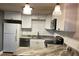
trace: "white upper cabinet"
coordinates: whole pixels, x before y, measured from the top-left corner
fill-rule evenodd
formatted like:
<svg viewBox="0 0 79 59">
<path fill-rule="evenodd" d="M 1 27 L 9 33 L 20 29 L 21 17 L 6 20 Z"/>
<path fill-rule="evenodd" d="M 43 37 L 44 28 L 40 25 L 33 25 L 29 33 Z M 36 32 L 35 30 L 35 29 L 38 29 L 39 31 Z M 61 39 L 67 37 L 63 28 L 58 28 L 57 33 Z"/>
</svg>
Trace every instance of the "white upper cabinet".
<svg viewBox="0 0 79 59">
<path fill-rule="evenodd" d="M 55 17 L 57 16 L 53 16 L 53 19 L 57 18 L 57 23 L 56 30 L 61 31 L 75 32 L 76 23 L 77 15 L 77 5 L 75 4 L 61 4 L 61 7 L 62 15 Z"/>
<path fill-rule="evenodd" d="M 52 17 L 53 16 L 49 15 L 46 17 L 45 28 L 45 29 L 49 29 L 48 30 L 52 29 L 51 25 Z"/>
<path fill-rule="evenodd" d="M 7 20 L 21 20 L 21 13 L 19 12 L 4 12 L 4 19 Z"/>
<path fill-rule="evenodd" d="M 31 16 L 23 15 L 22 16 L 22 28 L 25 28 L 30 29 L 31 27 Z"/>
</svg>

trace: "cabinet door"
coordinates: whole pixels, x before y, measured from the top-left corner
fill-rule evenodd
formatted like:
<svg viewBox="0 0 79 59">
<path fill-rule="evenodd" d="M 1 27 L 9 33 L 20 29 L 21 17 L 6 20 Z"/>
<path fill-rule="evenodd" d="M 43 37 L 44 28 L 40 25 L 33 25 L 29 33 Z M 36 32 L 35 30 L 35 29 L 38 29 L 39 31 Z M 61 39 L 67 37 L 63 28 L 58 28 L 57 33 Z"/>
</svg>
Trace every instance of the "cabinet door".
<svg viewBox="0 0 79 59">
<path fill-rule="evenodd" d="M 52 17 L 53 16 L 47 16 L 45 24 L 45 29 L 52 29 L 51 25 Z"/>
<path fill-rule="evenodd" d="M 10 20 L 8 19 L 13 20 L 21 20 L 21 13 L 19 12 L 4 12 L 4 19 L 8 20 L 6 19 Z"/>
<path fill-rule="evenodd" d="M 59 16 L 55 19 L 57 19 L 56 28 L 57 31 L 64 31 L 64 19 L 62 17 L 62 20 L 60 16 Z"/>
<path fill-rule="evenodd" d="M 64 17 L 65 13 L 63 12 L 65 11 L 64 4 L 62 4 L 60 5 L 61 9 L 61 13 L 62 11 L 61 15 L 55 15 L 51 16 L 54 18 L 52 19 L 57 19 L 56 30 L 59 31 L 64 31 L 64 19 L 65 21 Z"/>
<path fill-rule="evenodd" d="M 29 16 L 23 15 L 22 18 L 22 28 L 25 28 L 30 29 L 31 27 L 31 16 Z"/>
</svg>

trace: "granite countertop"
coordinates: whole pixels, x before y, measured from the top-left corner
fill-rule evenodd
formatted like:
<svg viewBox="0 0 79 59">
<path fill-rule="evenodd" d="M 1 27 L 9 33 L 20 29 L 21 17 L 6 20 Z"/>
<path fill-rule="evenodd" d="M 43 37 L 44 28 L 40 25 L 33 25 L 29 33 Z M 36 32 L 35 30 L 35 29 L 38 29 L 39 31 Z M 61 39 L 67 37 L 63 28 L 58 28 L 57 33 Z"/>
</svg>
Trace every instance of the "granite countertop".
<svg viewBox="0 0 79 59">
<path fill-rule="evenodd" d="M 19 38 L 27 38 L 31 39 L 32 38 L 36 38 L 37 36 L 38 35 L 23 35 Z M 43 37 L 48 38 L 46 37 L 54 38 L 54 36 L 52 35 L 39 35 L 41 37 Z"/>
</svg>

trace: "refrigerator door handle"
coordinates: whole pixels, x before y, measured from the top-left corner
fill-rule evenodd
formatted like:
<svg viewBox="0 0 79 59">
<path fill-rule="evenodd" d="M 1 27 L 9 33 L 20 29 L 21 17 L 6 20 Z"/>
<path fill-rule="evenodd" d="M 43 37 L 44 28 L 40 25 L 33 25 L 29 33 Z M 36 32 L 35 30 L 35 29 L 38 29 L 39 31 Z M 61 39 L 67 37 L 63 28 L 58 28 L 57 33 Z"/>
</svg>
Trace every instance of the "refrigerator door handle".
<svg viewBox="0 0 79 59">
<path fill-rule="evenodd" d="M 15 41 L 17 41 L 17 30 L 16 28 L 16 32 L 15 35 L 16 33 L 15 37 Z"/>
</svg>

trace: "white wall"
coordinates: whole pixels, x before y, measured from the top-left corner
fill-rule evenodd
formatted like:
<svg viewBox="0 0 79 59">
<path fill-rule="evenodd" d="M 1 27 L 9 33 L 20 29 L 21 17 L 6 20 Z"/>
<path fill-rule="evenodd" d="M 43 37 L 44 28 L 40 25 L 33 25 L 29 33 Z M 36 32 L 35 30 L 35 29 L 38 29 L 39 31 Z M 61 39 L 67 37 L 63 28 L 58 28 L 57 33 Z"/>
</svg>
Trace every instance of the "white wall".
<svg viewBox="0 0 79 59">
<path fill-rule="evenodd" d="M 76 27 L 76 31 L 74 36 L 78 41 L 79 39 L 79 4 L 77 4 L 77 16 Z"/>
<path fill-rule="evenodd" d="M 3 14 L 4 13 L 0 12 L 0 50 L 2 50 L 2 43 L 3 45 L 2 40 L 3 42 L 2 37 L 2 24 Z"/>
</svg>

